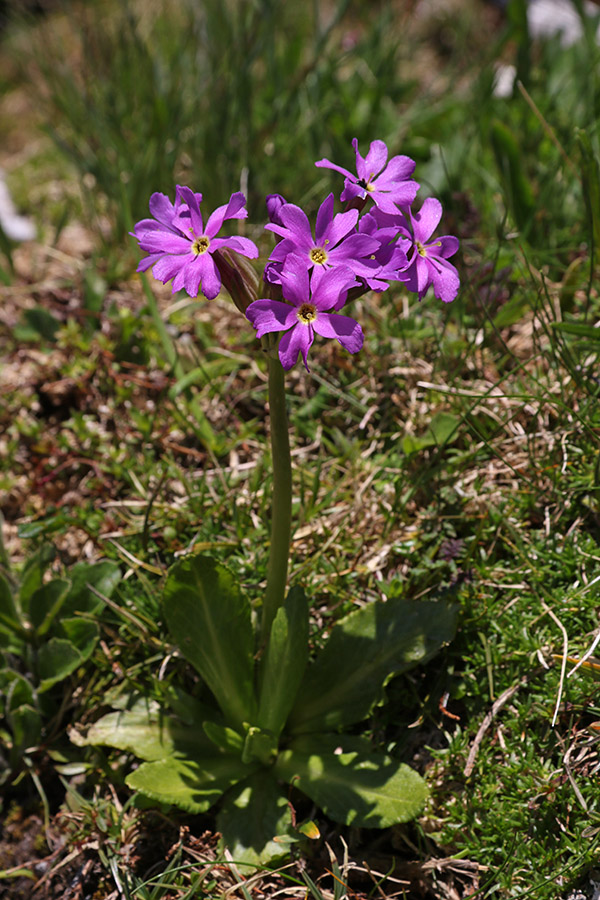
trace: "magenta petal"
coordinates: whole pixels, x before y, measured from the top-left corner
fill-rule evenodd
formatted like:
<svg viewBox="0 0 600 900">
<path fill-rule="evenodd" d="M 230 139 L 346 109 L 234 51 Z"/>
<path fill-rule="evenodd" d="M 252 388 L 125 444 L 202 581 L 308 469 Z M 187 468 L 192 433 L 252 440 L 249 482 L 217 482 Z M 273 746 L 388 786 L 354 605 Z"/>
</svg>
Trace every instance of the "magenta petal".
<svg viewBox="0 0 600 900">
<path fill-rule="evenodd" d="M 363 199 L 367 196 L 367 191 L 355 182 L 349 180 L 345 182 L 345 185 L 340 197 L 341 202 L 346 202 L 357 197 Z"/>
<path fill-rule="evenodd" d="M 342 174 L 348 178 L 353 179 L 354 175 L 348 170 L 333 163 L 326 159 L 323 159 L 315 162 L 315 166 L 318 167 L 328 168 L 338 172 L 338 173 Z"/>
<path fill-rule="evenodd" d="M 290 254 L 286 259 L 281 275 L 281 284 L 283 296 L 296 306 L 309 301 L 310 297 L 309 281 L 307 259 L 301 255 L 295 254 Z"/>
<path fill-rule="evenodd" d="M 295 364 L 299 353 L 302 354 L 303 359 L 306 370 L 310 372 L 307 362 L 307 355 L 314 339 L 314 333 L 312 327 L 297 323 L 298 324 L 282 335 L 279 345 L 279 357 L 283 367 L 287 370 L 291 369 Z"/>
<path fill-rule="evenodd" d="M 435 296 L 447 303 L 455 299 L 460 287 L 460 281 L 457 270 L 450 263 L 440 260 L 431 264 L 430 271 L 434 289 Z"/>
<path fill-rule="evenodd" d="M 257 330 L 257 337 L 261 337 L 267 333 L 278 331 L 287 330 L 297 321 L 295 308 L 291 307 L 287 304 L 280 301 L 261 299 L 251 303 L 246 310 L 246 316 Z"/>
<path fill-rule="evenodd" d="M 365 169 L 365 175 L 363 176 L 366 180 L 370 180 L 380 172 L 384 167 L 386 163 L 388 155 L 388 150 L 386 144 L 380 140 L 375 140 L 370 145 L 369 151 L 364 161 Z"/>
<path fill-rule="evenodd" d="M 425 293 L 431 283 L 431 267 L 427 260 L 419 255 L 416 258 L 417 280 L 417 290 L 420 295 Z"/>
<path fill-rule="evenodd" d="M 413 230 L 415 238 L 423 244 L 427 243 L 430 237 L 438 226 L 442 213 L 442 206 L 439 200 L 432 198 L 427 198 L 424 202 L 419 212 L 413 216 Z"/>
<path fill-rule="evenodd" d="M 331 192 L 321 205 L 318 211 L 316 220 L 315 233 L 316 245 L 321 246 L 328 226 L 332 224 L 334 204 L 334 194 Z"/>
<path fill-rule="evenodd" d="M 179 255 L 165 255 L 157 261 L 153 269 L 153 276 L 162 283 L 166 283 L 176 276 L 187 264 L 191 258 L 189 253 Z"/>
<path fill-rule="evenodd" d="M 377 180 L 378 185 L 386 185 L 391 182 L 396 182 L 409 179 L 415 169 L 415 161 L 407 156 L 401 155 L 391 158 L 385 170 Z"/>
<path fill-rule="evenodd" d="M 231 249 L 250 259 L 258 258 L 259 252 L 254 242 L 247 238 L 239 236 L 232 236 L 225 238 L 216 238 L 211 241 L 211 247 L 210 252 L 219 249 L 223 247 Z"/>
<path fill-rule="evenodd" d="M 225 220 L 236 218 L 234 219 L 246 218 L 248 214 L 245 208 L 246 199 L 243 193 L 237 192 L 231 195 L 228 204 L 219 207 L 212 213 L 207 222 L 205 232 L 208 237 L 214 237 L 219 231 Z"/>
<path fill-rule="evenodd" d="M 358 210 L 349 210 L 349 211 L 336 214 L 323 235 L 324 242 L 319 246 L 324 246 L 327 251 L 334 247 L 348 235 L 354 228 L 357 222 L 359 214 Z"/>
<path fill-rule="evenodd" d="M 210 259 L 207 254 L 196 258 L 188 264 L 183 272 L 183 287 L 186 293 L 191 297 L 197 297 L 199 290 L 201 280 L 202 282 L 202 293 L 210 299 L 213 299 L 206 294 L 204 272 L 206 266 L 206 262 Z M 212 296 L 217 296 L 218 291 Z"/>
<path fill-rule="evenodd" d="M 312 233 L 309 221 L 303 210 L 294 204 L 286 204 L 280 208 L 279 216 L 288 232 L 284 237 L 293 237 L 296 243 L 302 246 L 312 246 L 313 242 Z M 281 234 L 282 232 L 278 230 L 276 226 L 271 225 L 265 227 L 271 230 Z"/>
<path fill-rule="evenodd" d="M 186 238 L 162 231 L 160 232 L 146 232 L 143 237 L 138 238 L 140 248 L 151 253 L 162 252 L 167 253 L 178 254 L 189 253 L 191 249 L 191 242 Z"/>
<path fill-rule="evenodd" d="M 143 258 L 138 265 L 136 271 L 139 272 L 143 272 L 152 266 L 159 260 L 163 258 L 164 254 L 160 253 L 155 253 Z"/>
<path fill-rule="evenodd" d="M 456 253 L 459 248 L 459 242 L 457 238 L 453 236 L 447 235 L 438 238 L 431 246 L 434 251 L 436 257 L 448 258 Z"/>
<path fill-rule="evenodd" d="M 319 272 L 314 270 L 311 280 L 312 295 L 311 302 L 320 310 L 327 310 L 336 306 L 341 293 L 347 291 L 357 284 L 354 274 L 351 269 L 345 266 L 338 266 Z"/>
<path fill-rule="evenodd" d="M 197 197 L 189 187 L 180 186 L 180 195 L 187 205 L 190 213 L 191 222 L 191 226 L 195 235 L 200 237 L 204 232 L 203 221 Z"/>
<path fill-rule="evenodd" d="M 351 353 L 356 353 L 362 348 L 364 339 L 363 333 L 360 324 L 350 317 L 344 315 L 325 313 L 321 312 L 317 316 L 313 324 L 314 330 L 320 335 L 326 338 L 333 338 L 338 340 L 341 345 Z"/>
<path fill-rule="evenodd" d="M 170 200 L 164 193 L 156 192 L 151 195 L 149 203 L 149 208 L 152 215 L 155 219 L 169 229 L 172 227 L 172 221 L 176 214 L 176 210 Z"/>
</svg>

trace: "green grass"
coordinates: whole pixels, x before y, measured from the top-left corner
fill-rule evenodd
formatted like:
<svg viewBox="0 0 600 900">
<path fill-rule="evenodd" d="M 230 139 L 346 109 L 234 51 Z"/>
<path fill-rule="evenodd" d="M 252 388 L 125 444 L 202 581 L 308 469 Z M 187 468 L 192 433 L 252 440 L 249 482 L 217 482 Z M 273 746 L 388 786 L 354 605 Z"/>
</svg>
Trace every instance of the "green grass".
<svg viewBox="0 0 600 900">
<path fill-rule="evenodd" d="M 292 573 L 309 588 L 315 644 L 322 630 L 356 603 L 395 593 L 414 598 L 450 593 L 462 604 L 458 637 L 430 665 L 391 682 L 368 727 L 373 740 L 422 769 L 432 785 L 432 799 L 421 820 L 386 837 L 379 857 L 406 859 L 454 858 L 457 865 L 420 875 L 434 895 L 562 898 L 598 859 L 599 815 L 596 782 L 600 704 L 592 669 L 561 679 L 565 632 L 569 656 L 581 657 L 596 634 L 600 551 L 598 370 L 597 211 L 591 203 L 598 150 L 598 48 L 590 41 L 564 51 L 556 40 L 531 47 L 517 25 L 503 25 L 489 42 L 482 41 L 478 6 L 457 21 L 434 16 L 421 26 L 389 4 L 375 4 L 368 22 L 360 4 L 337 3 L 331 25 L 311 7 L 301 17 L 288 5 L 262 2 L 180 5 L 169 20 L 159 4 L 138 20 L 134 4 L 119 13 L 109 4 L 73 8 L 72 18 L 9 34 L 11 52 L 23 53 L 23 35 L 49 43 L 35 86 L 47 92 L 47 126 L 70 161 L 69 197 L 82 177 L 82 205 L 72 207 L 95 234 L 96 250 L 81 272 L 77 259 L 42 263 L 35 280 L 48 284 L 59 272 L 70 306 L 55 287 L 41 288 L 32 298 L 54 321 L 25 314 L 25 294 L 3 295 L 20 325 L 2 330 L 2 355 L 11 366 L 19 353 L 32 357 L 1 409 L 3 509 L 19 554 L 51 538 L 66 566 L 88 546 L 123 563 L 127 576 L 101 624 L 110 658 L 99 648 L 83 676 L 71 720 L 89 723 L 110 692 L 150 686 L 158 698 L 165 683 L 189 683 L 192 675 L 181 659 L 170 658 L 158 596 L 162 575 L 180 553 L 195 545 L 232 566 L 258 601 L 265 576 L 271 475 L 265 447 L 266 374 L 250 329 L 224 300 L 165 311 L 176 298 L 156 290 L 192 387 L 177 394 L 137 278 L 132 277 L 136 254 L 122 236 L 145 211 L 153 189 L 173 194 L 174 178 L 203 191 L 209 206 L 224 202 L 247 168 L 250 226 L 260 233 L 263 194 L 276 191 L 311 209 L 342 184 L 312 166 L 322 156 L 350 165 L 350 138 L 382 139 L 416 159 L 422 188 L 443 198 L 445 231 L 461 236 L 462 292 L 452 305 L 404 303 L 398 290 L 357 303 L 367 340 L 356 358 L 324 345 L 314 354 L 311 378 L 296 368 L 289 376 L 295 520 Z M 114 866 L 131 897 L 217 897 L 229 875 L 182 868 L 185 842 L 160 871 L 125 876 L 122 827 L 112 824 L 110 852 L 100 861 L 108 874 Z M 81 793 L 89 799 L 110 773 L 119 795 L 131 761 L 92 751 Z M 525 91 L 503 100 L 492 96 L 493 62 L 518 60 Z M 45 144 L 41 163 L 34 153 L 10 181 L 24 189 L 54 158 Z M 377 836 L 342 832 L 354 859 L 377 858 Z M 53 194 L 35 214 L 56 227 L 61 202 Z M 79 836 L 98 837 L 98 822 L 79 810 Z M 320 823 L 342 866 L 341 830 Z M 220 443 L 212 446 L 191 405 L 201 408 Z M 54 749 L 80 760 L 84 754 L 63 738 Z M 498 699 L 505 698 L 475 745 L 477 731 Z M 91 77 L 111 57 L 106 80 Z M 12 284 L 25 284 L 26 258 Z M 115 800 L 102 791 L 110 822 Z M 146 813 L 131 809 L 132 828 Z"/>
</svg>

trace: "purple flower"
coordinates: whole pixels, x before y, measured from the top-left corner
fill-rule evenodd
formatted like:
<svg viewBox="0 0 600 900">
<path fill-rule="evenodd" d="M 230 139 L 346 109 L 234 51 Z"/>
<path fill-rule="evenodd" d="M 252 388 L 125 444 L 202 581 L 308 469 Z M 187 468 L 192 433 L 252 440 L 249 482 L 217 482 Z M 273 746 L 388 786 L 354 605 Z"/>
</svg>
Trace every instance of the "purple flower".
<svg viewBox="0 0 600 900">
<path fill-rule="evenodd" d="M 356 198 L 364 199 L 370 197 L 379 209 L 387 213 L 394 214 L 398 212 L 397 206 L 409 206 L 414 200 L 420 185 L 410 178 L 415 168 L 415 162 L 407 156 L 400 155 L 392 158 L 387 162 L 388 150 L 386 144 L 379 140 L 372 142 L 367 156 L 363 158 L 359 152 L 357 139 L 353 139 L 352 143 L 356 154 L 356 174 L 325 159 L 316 162 L 315 166 L 333 169 L 345 175 L 344 189 L 341 195 L 342 203 Z"/>
<path fill-rule="evenodd" d="M 405 249 L 401 244 L 399 239 L 408 236 L 405 219 L 400 213 L 393 216 L 374 208 L 371 212 L 361 217 L 359 224 L 359 232 L 373 236 L 380 242 L 380 248 L 375 254 L 375 261 L 379 264 L 379 268 L 375 274 L 363 279 L 369 289 L 380 292 L 387 289 L 390 281 L 404 281 L 402 270 L 406 269 L 408 262 Z"/>
<path fill-rule="evenodd" d="M 412 234 L 412 246 L 407 250 L 408 266 L 401 274 L 408 289 L 418 294 L 420 301 L 432 284 L 435 296 L 445 302 L 451 302 L 457 295 L 460 285 L 457 269 L 446 259 L 458 251 L 459 243 L 455 236 L 443 236 L 431 241 L 432 235 L 439 223 L 442 212 L 442 205 L 437 199 L 427 198 L 418 214 L 408 212 Z"/>
<path fill-rule="evenodd" d="M 318 211 L 314 239 L 309 221 L 303 210 L 292 204 L 285 204 L 278 209 L 278 216 L 283 224 L 270 223 L 264 227 L 284 238 L 275 247 L 269 260 L 276 265 L 270 265 L 267 280 L 272 282 L 280 279 L 285 272 L 284 264 L 289 257 L 300 260 L 307 269 L 314 267 L 315 276 L 313 285 L 327 269 L 341 265 L 349 268 L 358 276 L 373 274 L 379 267 L 372 257 L 379 248 L 379 242 L 371 236 L 354 233 L 359 214 L 356 209 L 333 216 L 334 198 L 333 192 L 325 200 Z"/>
<path fill-rule="evenodd" d="M 150 201 L 150 210 L 154 218 L 138 222 L 132 235 L 136 237 L 142 250 L 150 254 L 139 263 L 138 271 L 144 271 L 151 266 L 154 277 L 165 284 L 173 278 L 172 293 L 184 288 L 190 297 L 196 297 L 200 288 L 206 299 L 215 299 L 221 288 L 221 277 L 212 255 L 222 248 L 233 250 L 249 258 L 255 258 L 259 255 L 256 245 L 247 238 L 236 236 L 220 238 L 216 237 L 224 222 L 229 219 L 239 219 L 247 217 L 244 195 L 240 192 L 232 194 L 228 204 L 220 207 L 211 214 L 205 227 L 200 210 L 202 195 L 193 193 L 188 187 L 177 186 L 175 205 L 164 194 L 153 194 Z"/>
<path fill-rule="evenodd" d="M 279 215 L 279 211 L 287 202 L 283 196 L 277 193 L 266 195 L 266 202 L 267 212 L 270 222 L 279 225 L 283 225 Z"/>
<path fill-rule="evenodd" d="M 289 303 L 266 299 L 260 299 L 250 304 L 246 311 L 246 315 L 256 329 L 259 338 L 268 333 L 283 331 L 279 344 L 279 358 L 284 369 L 290 370 L 294 365 L 300 352 L 308 372 L 307 355 L 317 333 L 323 337 L 337 339 L 341 345 L 351 353 L 359 352 L 363 343 L 363 335 L 360 325 L 352 318 L 329 311 L 341 308 L 346 300 L 348 290 L 357 284 L 352 271 L 345 266 L 327 270 L 318 279 L 313 272 L 309 282 L 309 272 L 298 258 L 288 266 L 281 283 L 283 296 Z"/>
</svg>

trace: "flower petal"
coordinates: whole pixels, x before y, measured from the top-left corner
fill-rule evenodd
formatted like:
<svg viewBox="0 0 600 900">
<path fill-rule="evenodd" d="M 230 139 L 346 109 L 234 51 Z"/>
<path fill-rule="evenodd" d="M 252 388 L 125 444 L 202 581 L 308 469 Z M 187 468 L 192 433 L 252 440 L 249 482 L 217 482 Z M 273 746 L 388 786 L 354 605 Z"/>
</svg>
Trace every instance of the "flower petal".
<svg viewBox="0 0 600 900">
<path fill-rule="evenodd" d="M 211 254 L 215 250 L 225 247 L 234 250 L 247 258 L 254 259 L 258 257 L 259 253 L 258 249 L 254 242 L 247 238 L 240 236 L 233 236 L 224 238 L 216 238 L 212 239 L 210 249 Z"/>
<path fill-rule="evenodd" d="M 197 197 L 189 187 L 181 186 L 179 188 L 182 200 L 187 204 L 190 214 L 191 226 L 196 237 L 204 235 L 204 228 L 203 221 Z"/>
<path fill-rule="evenodd" d="M 316 167 L 328 168 L 333 170 L 353 180 L 356 177 L 348 170 L 335 164 L 324 158 L 314 163 Z"/>
<path fill-rule="evenodd" d="M 371 142 L 369 151 L 364 160 L 364 175 L 359 173 L 361 177 L 368 181 L 378 174 L 383 169 L 386 164 L 388 153 L 388 149 L 385 143 L 379 139 Z M 359 156 L 357 149 L 357 162 Z"/>
<path fill-rule="evenodd" d="M 187 264 L 191 258 L 190 253 L 178 255 L 165 255 L 160 258 L 154 266 L 152 273 L 155 278 L 163 283 L 166 283 L 177 275 Z"/>
<path fill-rule="evenodd" d="M 281 284 L 283 296 L 297 307 L 309 301 L 310 295 L 308 269 L 307 259 L 301 255 L 295 254 L 289 254 L 286 260 L 281 273 Z"/>
<path fill-rule="evenodd" d="M 427 198 L 424 202 L 419 212 L 412 215 L 413 223 L 413 231 L 415 239 L 425 244 L 438 226 L 442 213 L 442 206 L 439 200 L 435 198 Z"/>
<path fill-rule="evenodd" d="M 279 357 L 283 367 L 287 370 L 291 369 L 295 364 L 299 353 L 302 353 L 303 360 L 306 370 L 310 371 L 307 362 L 307 355 L 314 339 L 314 332 L 312 327 L 304 325 L 298 322 L 295 326 L 281 336 L 279 347 Z"/>
<path fill-rule="evenodd" d="M 455 299 L 460 287 L 460 279 L 457 271 L 453 265 L 445 261 L 437 260 L 435 264 L 431 263 L 430 269 L 434 290 L 435 296 L 447 303 Z"/>
<path fill-rule="evenodd" d="M 315 242 L 318 246 L 322 245 L 327 227 L 331 225 L 333 219 L 334 199 L 334 194 L 330 193 L 320 206 L 317 214 L 315 230 Z"/>
<path fill-rule="evenodd" d="M 292 326 L 297 320 L 295 308 L 291 307 L 287 304 L 280 301 L 265 299 L 260 299 L 250 303 L 246 310 L 246 316 L 256 329 L 259 338 L 267 333 L 286 330 Z"/>
<path fill-rule="evenodd" d="M 336 307 L 341 294 L 357 284 L 355 276 L 351 269 L 346 266 L 338 266 L 323 271 L 319 274 L 317 270 L 314 271 L 311 280 L 312 295 L 310 300 L 318 310 L 327 310 Z"/>
<path fill-rule="evenodd" d="M 320 312 L 313 323 L 314 330 L 320 335 L 326 338 L 333 338 L 338 340 L 341 345 L 351 353 L 356 353 L 362 348 L 364 339 L 363 333 L 360 324 L 350 317 L 333 313 Z"/>
<path fill-rule="evenodd" d="M 206 225 L 205 234 L 209 237 L 214 237 L 219 231 L 225 220 L 232 219 L 240 219 L 247 218 L 248 213 L 245 207 L 246 199 L 243 193 L 239 192 L 235 192 L 231 196 L 228 204 L 217 208 L 210 216 Z"/>
</svg>

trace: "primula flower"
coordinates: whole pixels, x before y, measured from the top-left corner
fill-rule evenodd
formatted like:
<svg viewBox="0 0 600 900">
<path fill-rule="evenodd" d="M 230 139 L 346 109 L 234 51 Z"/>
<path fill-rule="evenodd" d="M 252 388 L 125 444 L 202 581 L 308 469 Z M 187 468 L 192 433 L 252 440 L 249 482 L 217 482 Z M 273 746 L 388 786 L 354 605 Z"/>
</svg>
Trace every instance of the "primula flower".
<svg viewBox="0 0 600 900">
<path fill-rule="evenodd" d="M 292 204 L 282 205 L 278 210 L 278 216 L 283 224 L 270 223 L 264 227 L 284 238 L 275 247 L 271 255 L 266 277 L 268 281 L 279 282 L 285 269 L 283 265 L 291 255 L 308 269 L 314 267 L 315 278 L 313 285 L 327 269 L 339 266 L 349 267 L 358 276 L 371 274 L 380 267 L 372 257 L 379 248 L 379 242 L 370 236 L 354 233 L 359 214 L 356 209 L 333 216 L 334 198 L 333 192 L 325 200 L 318 211 L 314 239 L 309 221 L 303 210 Z"/>
<path fill-rule="evenodd" d="M 200 209 L 202 195 L 193 193 L 188 187 L 178 186 L 174 206 L 164 194 L 153 194 L 150 201 L 150 210 L 155 219 L 140 220 L 132 234 L 137 238 L 141 249 L 150 254 L 138 265 L 138 271 L 144 271 L 151 266 L 154 277 L 164 283 L 173 279 L 172 292 L 183 289 L 192 297 L 196 297 L 200 288 L 206 299 L 215 299 L 221 288 L 221 277 L 212 255 L 224 247 L 249 258 L 258 258 L 258 249 L 251 240 L 238 236 L 218 238 L 217 234 L 226 220 L 246 218 L 245 198 L 242 193 L 234 193 L 227 204 L 216 209 L 210 216 L 205 227 Z"/>
<path fill-rule="evenodd" d="M 389 286 L 388 281 L 403 281 L 403 271 L 408 265 L 408 261 L 404 247 L 399 243 L 399 236 L 404 236 L 404 232 L 399 223 L 407 221 L 398 214 L 392 216 L 381 212 L 375 208 L 372 212 L 362 216 L 359 222 L 359 232 L 373 236 L 380 242 L 380 248 L 375 254 L 375 259 L 380 267 L 374 275 L 363 278 L 369 289 L 379 292 L 386 290 Z"/>
<path fill-rule="evenodd" d="M 439 223 L 442 213 L 441 203 L 436 198 L 427 198 L 418 214 L 407 211 L 410 223 L 412 247 L 407 250 L 408 266 L 401 274 L 401 279 L 406 285 L 408 289 L 418 294 L 420 301 L 423 297 L 432 284 L 435 296 L 445 302 L 451 302 L 457 295 L 460 285 L 459 275 L 456 269 L 447 259 L 458 251 L 459 241 L 455 236 L 443 236 L 430 240 Z"/>
<path fill-rule="evenodd" d="M 363 343 L 363 334 L 360 325 L 352 318 L 329 311 L 341 308 L 346 300 L 348 290 L 357 284 L 351 270 L 345 266 L 326 271 L 317 279 L 313 273 L 309 281 L 308 269 L 297 258 L 289 264 L 281 283 L 283 296 L 289 303 L 267 299 L 260 299 L 250 304 L 245 313 L 256 329 L 259 338 L 270 332 L 284 331 L 279 343 L 279 358 L 284 369 L 290 370 L 294 365 L 300 352 L 308 372 L 307 355 L 314 340 L 315 333 L 327 338 L 337 339 L 341 345 L 351 353 L 359 352 Z"/>
<path fill-rule="evenodd" d="M 357 138 L 352 141 L 355 152 L 357 175 L 325 159 L 315 162 L 316 166 L 332 169 L 339 172 L 345 176 L 344 189 L 340 198 L 343 203 L 356 198 L 364 199 L 370 197 L 379 209 L 387 213 L 394 214 L 398 212 L 398 206 L 409 206 L 414 200 L 420 185 L 410 178 L 415 168 L 415 162 L 407 156 L 399 155 L 392 158 L 387 162 L 388 150 L 386 144 L 380 140 L 373 141 L 365 159 L 359 154 Z"/>
</svg>

